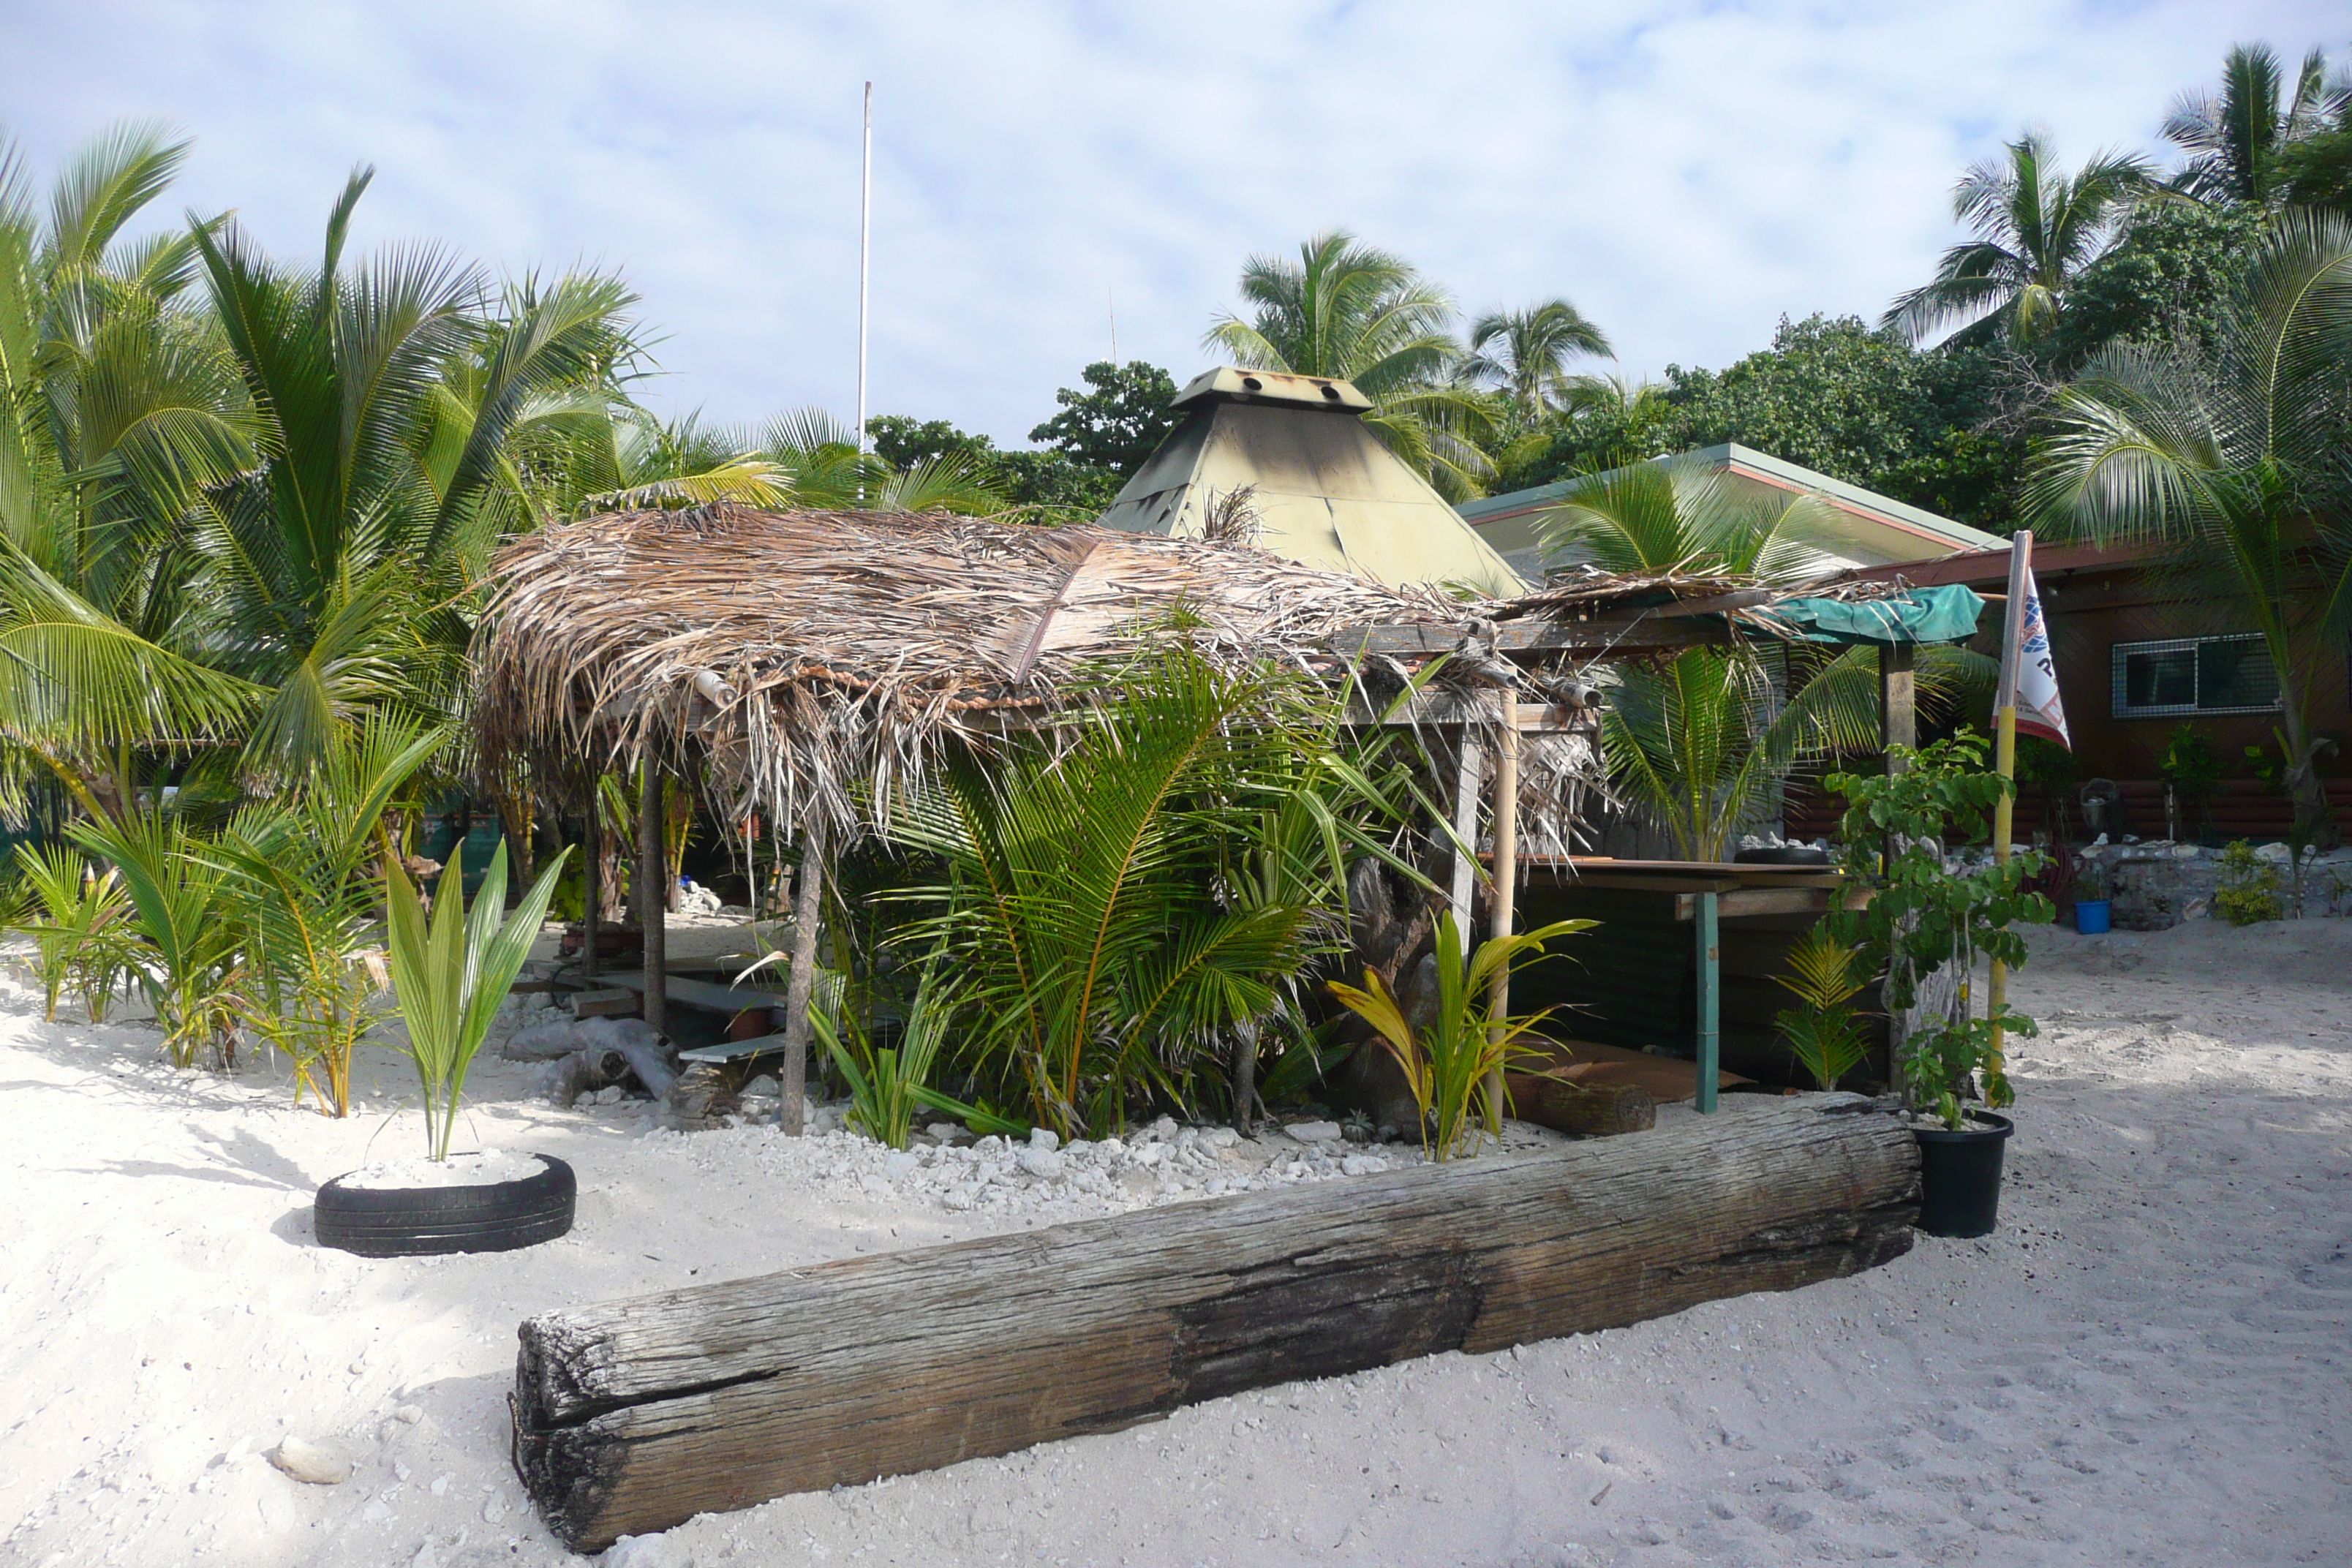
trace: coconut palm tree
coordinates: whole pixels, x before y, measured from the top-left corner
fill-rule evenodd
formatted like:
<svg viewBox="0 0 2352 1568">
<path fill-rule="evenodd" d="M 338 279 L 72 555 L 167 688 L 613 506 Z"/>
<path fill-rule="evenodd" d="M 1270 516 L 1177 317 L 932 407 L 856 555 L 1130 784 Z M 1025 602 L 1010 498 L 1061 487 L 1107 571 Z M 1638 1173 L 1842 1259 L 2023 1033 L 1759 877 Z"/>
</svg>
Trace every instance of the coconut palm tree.
<svg viewBox="0 0 2352 1568">
<path fill-rule="evenodd" d="M 1954 341 L 1982 342 L 1998 335 L 2021 342 L 2039 338 L 2056 321 L 2069 285 L 2112 244 L 2133 205 L 2150 186 L 2150 166 L 2138 155 L 2100 153 L 2071 176 L 2057 166 L 2053 149 L 2043 132 L 2030 131 L 2006 146 L 2004 157 L 1974 164 L 1954 187 L 1953 216 L 1975 229 L 1978 238 L 1946 250 L 1932 281 L 1898 298 L 1881 321 L 1915 343 L 1947 324 L 1960 324 Z"/>
<path fill-rule="evenodd" d="M 1612 353 L 1605 334 L 1565 299 L 1553 299 L 1522 310 L 1488 312 L 1473 322 L 1469 341 L 1470 353 L 1457 365 L 1457 374 L 1473 384 L 1492 387 L 1505 395 L 1520 423 L 1532 424 L 1566 401 L 1567 362 L 1575 355 L 1605 356 Z"/>
<path fill-rule="evenodd" d="M 1327 230 L 1301 245 L 1297 261 L 1254 255 L 1242 270 L 1239 291 L 1255 310 L 1248 321 L 1229 313 L 1216 318 L 1202 342 L 1243 367 L 1346 379 L 1374 404 L 1365 420 L 1381 440 L 1451 496 L 1473 495 L 1492 468 L 1477 443 L 1491 432 L 1492 415 L 1478 394 L 1449 377 L 1461 348 L 1446 331 L 1456 313 L 1451 298 L 1402 258 L 1361 243 L 1344 230 Z"/>
<path fill-rule="evenodd" d="M 257 696 L 247 684 L 174 640 L 198 564 L 178 521 L 204 486 L 230 482 L 257 463 L 257 420 L 217 328 L 185 299 L 196 242 L 194 232 L 131 239 L 121 232 L 169 184 L 188 149 L 154 125 L 124 124 L 101 135 L 66 163 L 38 212 L 26 163 L 14 143 L 0 140 L 0 804 L 20 810 L 35 777 L 51 777 L 93 816 L 116 816 L 131 804 L 139 748 L 206 742 L 235 731 Z"/>
<path fill-rule="evenodd" d="M 2342 77 L 2329 80 L 2324 50 L 2313 48 L 2290 81 L 2280 58 L 2268 45 L 2235 45 L 2226 55 L 2219 94 L 2190 92 L 2179 96 L 2162 128 L 2164 135 L 2190 156 L 2171 186 L 2196 199 L 2220 204 L 2274 205 L 2286 195 L 2280 157 L 2292 145 L 2322 132 L 2352 95 L 2352 82 Z"/>
<path fill-rule="evenodd" d="M 2052 531 L 2105 542 L 2155 542 L 2186 574 L 2183 595 L 2228 606 L 2262 635 L 2280 683 L 2280 729 L 2298 835 L 2314 841 L 2332 837 L 2332 820 L 2315 761 L 2332 742 L 2312 731 L 2313 676 L 2352 624 L 2352 475 L 2344 465 L 2352 424 L 2352 223 L 2340 214 L 2287 209 L 2222 300 L 2212 349 L 2118 343 L 2101 350 L 2057 395 L 2058 433 L 2044 447 L 2026 501 Z"/>
<path fill-rule="evenodd" d="M 325 756 L 335 727 L 385 703 L 436 709 L 446 700 L 469 628 L 456 608 L 515 508 L 511 443 L 535 399 L 613 374 L 635 297 L 614 277 L 572 273 L 542 289 L 530 279 L 500 296 L 479 272 L 436 246 L 397 247 L 348 264 L 342 255 L 352 213 L 373 174 L 356 169 L 329 216 L 322 258 L 315 269 L 272 261 L 235 224 L 195 235 L 214 308 L 261 419 L 269 462 L 247 479 L 202 493 L 194 533 L 207 567 L 205 639 L 226 667 L 268 690 L 246 746 L 248 767 L 307 767 Z"/>
<path fill-rule="evenodd" d="M 1670 833 L 1683 859 L 1722 860 L 1737 836 L 1761 822 L 1790 768 L 1811 756 L 1875 750 L 1880 739 L 1876 671 L 1872 649 L 1850 648 L 1807 671 L 1748 649 L 1695 647 L 1656 666 L 1629 665 L 1617 668 L 1601 735 L 1612 782 L 1627 800 Z M 1818 496 L 1752 501 L 1733 491 L 1723 471 L 1669 458 L 1625 465 L 1580 480 L 1547 520 L 1547 545 L 1556 555 L 1573 554 L 1610 571 L 1652 573 L 1670 570 L 1748 576 L 1787 584 L 1821 574 L 1826 563 L 1815 542 L 1833 516 Z M 1955 650 L 1925 649 L 1916 668 L 1922 698 L 1943 704 L 1987 675 L 1987 660 Z"/>
</svg>

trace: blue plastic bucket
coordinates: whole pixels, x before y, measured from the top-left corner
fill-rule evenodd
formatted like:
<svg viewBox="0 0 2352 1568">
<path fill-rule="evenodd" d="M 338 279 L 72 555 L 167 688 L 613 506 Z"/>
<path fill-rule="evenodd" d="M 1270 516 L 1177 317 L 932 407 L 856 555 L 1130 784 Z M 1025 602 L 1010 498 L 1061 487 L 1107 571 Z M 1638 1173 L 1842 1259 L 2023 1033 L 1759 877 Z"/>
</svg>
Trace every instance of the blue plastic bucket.
<svg viewBox="0 0 2352 1568">
<path fill-rule="evenodd" d="M 2106 900 L 2075 901 L 2074 906 L 2076 930 L 2082 934 L 2104 934 L 2110 931 L 2111 901 Z"/>
</svg>

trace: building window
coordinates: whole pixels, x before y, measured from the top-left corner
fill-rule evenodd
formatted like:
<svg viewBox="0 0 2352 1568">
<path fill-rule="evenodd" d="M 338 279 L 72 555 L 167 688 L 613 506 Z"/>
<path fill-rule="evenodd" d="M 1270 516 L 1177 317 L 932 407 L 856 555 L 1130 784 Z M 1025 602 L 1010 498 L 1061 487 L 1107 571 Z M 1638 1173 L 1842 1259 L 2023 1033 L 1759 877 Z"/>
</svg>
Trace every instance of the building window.
<svg viewBox="0 0 2352 1568">
<path fill-rule="evenodd" d="M 2275 671 L 2261 637 L 2242 635 L 2117 644 L 2112 646 L 2112 712 L 2116 718 L 2149 718 L 2200 714 L 2269 712 L 2278 709 L 2279 688 Z"/>
</svg>

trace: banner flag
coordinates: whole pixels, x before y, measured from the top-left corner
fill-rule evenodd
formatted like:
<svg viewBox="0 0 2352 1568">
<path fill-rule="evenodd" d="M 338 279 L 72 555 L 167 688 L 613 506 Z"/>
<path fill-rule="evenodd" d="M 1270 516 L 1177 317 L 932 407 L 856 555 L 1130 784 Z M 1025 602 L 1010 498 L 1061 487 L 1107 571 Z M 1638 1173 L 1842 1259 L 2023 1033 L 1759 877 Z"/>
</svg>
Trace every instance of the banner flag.
<svg viewBox="0 0 2352 1568">
<path fill-rule="evenodd" d="M 2058 685 L 2047 627 L 2038 591 L 2030 568 L 2024 574 L 2025 605 L 2021 621 L 2015 697 L 2017 731 L 2048 740 L 2072 750 Z"/>
</svg>

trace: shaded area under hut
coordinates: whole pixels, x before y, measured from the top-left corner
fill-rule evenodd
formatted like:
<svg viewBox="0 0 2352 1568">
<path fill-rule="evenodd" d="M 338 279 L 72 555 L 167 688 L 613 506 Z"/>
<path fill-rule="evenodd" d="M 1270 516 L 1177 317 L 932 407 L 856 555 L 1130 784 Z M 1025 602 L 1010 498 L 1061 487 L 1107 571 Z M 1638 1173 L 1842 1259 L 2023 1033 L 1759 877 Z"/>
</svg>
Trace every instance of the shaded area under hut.
<svg viewBox="0 0 2352 1568">
<path fill-rule="evenodd" d="M 594 780 L 644 764 L 637 863 L 662 867 L 662 774 L 692 779 L 725 822 L 760 817 L 801 847 L 791 983 L 782 1007 L 783 1120 L 796 1124 L 805 1067 L 820 877 L 846 845 L 882 827 L 897 801 L 952 748 L 985 749 L 1011 731 L 1037 730 L 1087 699 L 1089 673 L 1157 638 L 1180 637 L 1220 668 L 1292 668 L 1348 696 L 1350 721 L 1423 729 L 1452 800 L 1452 834 L 1432 824 L 1436 865 L 1450 858 L 1452 902 L 1467 910 L 1485 883 L 1493 926 L 1510 930 L 1521 819 L 1538 853 L 1561 860 L 1573 849 L 1580 799 L 1601 785 L 1595 662 L 1663 656 L 1695 644 L 1818 637 L 1816 605 L 1737 578 L 1574 573 L 1517 599 L 1458 598 L 1315 569 L 1246 546 L 1083 527 L 1045 530 L 980 519 L 902 513 L 771 512 L 724 504 L 691 510 L 633 512 L 548 530 L 510 546 L 494 563 L 495 595 L 476 652 L 483 763 L 490 773 L 527 773 L 544 795 L 580 813 Z M 668 999 L 659 898 L 641 897 L 646 1019 L 664 1028 Z M 593 965 L 599 899 L 590 890 L 586 950 Z M 1510 804 L 1481 829 L 1480 797 Z M 1491 878 L 1465 851 L 1492 846 Z M 1908 714 L 1895 658 L 1888 684 Z M 1900 600 L 1899 586 L 1848 595 Z M 1899 624 L 1921 606 L 1878 612 Z"/>
</svg>

